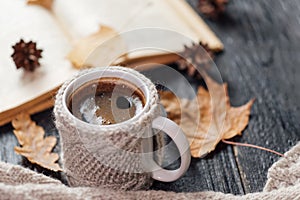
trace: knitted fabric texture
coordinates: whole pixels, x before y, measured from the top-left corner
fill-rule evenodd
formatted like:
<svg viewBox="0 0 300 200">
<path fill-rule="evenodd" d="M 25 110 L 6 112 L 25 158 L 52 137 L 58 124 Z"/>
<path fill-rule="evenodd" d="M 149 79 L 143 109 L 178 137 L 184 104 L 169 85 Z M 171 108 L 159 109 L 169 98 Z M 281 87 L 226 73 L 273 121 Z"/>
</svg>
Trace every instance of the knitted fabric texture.
<svg viewBox="0 0 300 200">
<path fill-rule="evenodd" d="M 75 79 L 87 73 L 98 70 L 98 68 L 90 69 L 82 71 L 76 76 L 64 84 L 57 93 L 54 110 L 56 122 L 55 122 L 61 138 L 63 169 L 67 176 L 69 185 L 72 186 L 90 186 L 94 187 L 101 186 L 121 190 L 131 190 L 146 189 L 150 187 L 152 183 L 151 174 L 145 171 L 145 167 L 142 162 L 141 153 L 141 137 L 149 127 L 154 119 L 160 115 L 160 107 L 158 103 L 158 96 L 157 91 L 153 83 L 143 75 L 134 70 L 121 67 L 109 67 L 104 70 L 120 71 L 132 74 L 139 78 L 146 86 L 150 90 L 149 107 L 145 108 L 137 120 L 131 122 L 121 126 L 102 126 L 102 128 L 94 126 L 85 126 L 81 123 L 77 123 L 66 111 L 62 104 L 64 100 L 63 95 L 68 85 Z"/>
<path fill-rule="evenodd" d="M 292 148 L 289 152 L 269 169 L 268 176 L 268 180 L 265 188 L 263 192 L 249 194 L 242 196 L 235 196 L 231 194 L 225 194 L 218 192 L 206 191 L 208 192 L 183 193 L 179 193 L 160 191 L 118 191 L 101 187 L 96 188 L 88 187 L 75 187 L 77 188 L 67 187 L 58 181 L 43 175 L 39 174 L 27 169 L 17 166 L 0 162 L 0 199 L 26 199 L 30 200 L 39 199 L 59 199 L 63 200 L 68 199 L 72 200 L 81 199 L 164 199 L 171 199 L 175 200 L 188 199 L 203 199 L 224 200 L 231 199 L 236 200 L 240 199 L 257 200 L 284 199 L 289 200 L 300 199 L 300 184 L 299 171 L 300 161 L 299 157 L 300 153 L 300 142 L 296 147 Z"/>
</svg>

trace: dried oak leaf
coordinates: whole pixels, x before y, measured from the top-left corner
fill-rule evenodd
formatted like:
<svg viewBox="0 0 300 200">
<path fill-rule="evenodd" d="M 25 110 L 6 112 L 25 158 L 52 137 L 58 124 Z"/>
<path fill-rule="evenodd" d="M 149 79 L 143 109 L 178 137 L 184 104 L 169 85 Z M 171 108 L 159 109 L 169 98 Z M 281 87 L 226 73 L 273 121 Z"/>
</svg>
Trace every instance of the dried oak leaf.
<svg viewBox="0 0 300 200">
<path fill-rule="evenodd" d="M 226 6 L 228 2 L 228 0 L 199 0 L 198 9 L 199 7 L 200 12 L 201 12 L 209 17 L 213 18 L 214 19 L 218 18 L 220 14 L 222 14 L 225 10 Z"/>
<path fill-rule="evenodd" d="M 22 68 L 23 68 L 27 71 L 29 71 L 33 72 L 36 68 L 40 66 L 39 59 L 42 58 L 42 54 L 43 50 L 39 49 L 37 49 L 37 47 L 36 43 L 31 41 L 27 42 L 26 42 L 22 39 L 12 47 L 14 50 L 13 54 L 11 56 L 13 59 L 17 68 L 17 69 Z"/>
<path fill-rule="evenodd" d="M 199 42 L 199 44 L 194 43 L 190 46 L 188 46 L 184 45 L 184 49 L 185 50 L 180 53 L 181 58 L 177 62 L 179 70 L 186 70 L 188 75 L 191 77 L 201 78 L 201 76 L 198 70 L 210 68 L 212 60 L 214 57 L 214 51 L 208 47 L 208 45 L 201 42 Z M 198 69 L 197 71 L 196 66 Z"/>
<path fill-rule="evenodd" d="M 72 49 L 67 56 L 67 57 L 71 62 L 75 68 L 80 69 L 88 67 L 102 66 L 106 66 L 110 65 L 112 61 L 113 61 L 125 53 L 127 49 L 125 44 L 122 39 L 117 32 L 112 28 L 107 26 L 101 25 L 99 31 L 87 37 L 83 38 L 76 42 Z"/>
<path fill-rule="evenodd" d="M 53 9 L 52 8 L 53 2 L 53 0 L 27 0 L 27 4 L 30 5 L 38 5 L 43 7 L 49 10 Z"/>
<path fill-rule="evenodd" d="M 45 133 L 44 129 L 40 126 L 36 125 L 36 123 L 32 121 L 29 115 L 22 113 L 15 118 L 12 122 L 14 129 L 14 133 L 22 147 L 15 147 L 15 152 L 25 157 L 32 163 L 37 164 L 47 169 L 55 171 L 60 171 L 62 170 L 59 165 L 55 163 L 59 158 L 58 154 L 51 152 L 57 141 L 56 137 L 51 136 L 44 138 Z"/>
<path fill-rule="evenodd" d="M 207 77 L 206 82 L 210 91 L 213 91 L 213 96 L 207 90 L 202 87 L 198 87 L 197 97 L 192 100 L 178 98 L 172 93 L 168 91 L 164 91 L 160 93 L 161 101 L 165 108 L 169 118 L 176 122 L 183 130 L 189 140 L 191 153 L 194 158 L 202 157 L 214 150 L 217 144 L 223 139 L 229 139 L 237 135 L 241 135 L 242 132 L 246 127 L 248 125 L 251 107 L 255 100 L 251 100 L 246 104 L 239 107 L 231 107 L 227 91 L 227 84 L 220 85 Z M 212 101 L 211 95 L 212 96 L 214 97 Z"/>
</svg>

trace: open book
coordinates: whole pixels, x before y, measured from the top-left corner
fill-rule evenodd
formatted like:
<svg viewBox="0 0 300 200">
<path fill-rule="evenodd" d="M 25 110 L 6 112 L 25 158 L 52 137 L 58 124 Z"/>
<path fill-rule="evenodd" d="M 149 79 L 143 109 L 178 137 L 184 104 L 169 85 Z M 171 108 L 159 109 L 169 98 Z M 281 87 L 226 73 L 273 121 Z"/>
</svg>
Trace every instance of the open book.
<svg viewBox="0 0 300 200">
<path fill-rule="evenodd" d="M 10 122 L 13 117 L 20 112 L 25 111 L 32 114 L 52 106 L 55 93 L 62 83 L 78 71 L 67 58 L 77 42 L 99 31 L 104 25 L 110 27 L 118 33 L 128 52 L 121 62 L 133 63 L 138 62 L 142 63 L 152 59 L 159 63 L 171 62 L 173 58 L 170 53 L 183 50 L 183 45 L 190 41 L 207 43 L 213 49 L 221 50 L 223 46 L 221 42 L 187 3 L 183 0 L 54 0 L 51 11 L 40 6 L 29 5 L 23 0 L 0 0 L 0 25 L 1 29 L 0 36 L 1 53 L 0 62 L 0 79 L 1 83 L 0 96 L 0 125 Z M 32 73 L 16 69 L 11 56 L 13 52 L 12 46 L 22 38 L 27 42 L 31 40 L 37 43 L 37 47 L 43 50 L 43 57 L 40 61 L 42 66 Z M 132 51 L 143 45 L 153 44 L 156 49 L 163 48 L 168 50 L 164 52 L 155 50 Z M 107 61 L 103 61 L 100 55 L 95 65 L 107 65 Z M 114 52 L 119 52 L 115 49 L 110 50 Z M 129 32 L 135 32 L 136 36 Z M 109 48 L 102 52 L 108 52 Z M 117 60 L 113 64 L 118 64 Z"/>
</svg>

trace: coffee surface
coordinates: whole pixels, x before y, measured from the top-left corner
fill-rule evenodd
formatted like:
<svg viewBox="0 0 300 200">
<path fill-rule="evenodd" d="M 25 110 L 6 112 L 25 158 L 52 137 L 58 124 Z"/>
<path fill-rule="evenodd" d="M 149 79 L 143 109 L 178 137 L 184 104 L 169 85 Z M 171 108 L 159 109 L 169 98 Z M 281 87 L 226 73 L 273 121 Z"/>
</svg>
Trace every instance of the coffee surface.
<svg viewBox="0 0 300 200">
<path fill-rule="evenodd" d="M 116 78 L 100 78 L 100 79 L 91 81 L 86 83 L 80 87 L 74 92 L 71 95 L 69 99 L 68 107 L 72 114 L 79 119 L 88 123 L 99 125 L 107 125 L 114 124 L 126 121 L 130 119 L 141 112 L 145 104 L 145 98 L 142 92 L 138 87 L 127 81 L 122 79 Z"/>
</svg>

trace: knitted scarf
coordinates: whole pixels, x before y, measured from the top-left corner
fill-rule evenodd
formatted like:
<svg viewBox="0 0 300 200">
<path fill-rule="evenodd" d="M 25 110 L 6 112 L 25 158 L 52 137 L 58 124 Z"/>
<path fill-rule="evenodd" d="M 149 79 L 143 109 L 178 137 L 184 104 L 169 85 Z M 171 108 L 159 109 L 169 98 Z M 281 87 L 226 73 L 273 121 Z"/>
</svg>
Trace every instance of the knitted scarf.
<svg viewBox="0 0 300 200">
<path fill-rule="evenodd" d="M 300 199 L 300 143 L 284 154 L 286 155 L 275 163 L 268 171 L 268 180 L 263 191 L 258 193 L 253 193 L 242 196 L 235 196 L 231 194 L 226 194 L 218 192 L 206 191 L 208 192 L 182 193 L 176 193 L 172 192 L 144 190 L 145 191 L 122 191 L 97 187 L 98 188 L 88 187 L 68 187 L 64 185 L 59 181 L 18 166 L 0 162 L 0 199 L 68 199 L 76 200 L 77 199 L 175 199 L 217 199 L 221 200 L 234 199 L 255 199 L 259 200 L 280 199 Z"/>
</svg>

